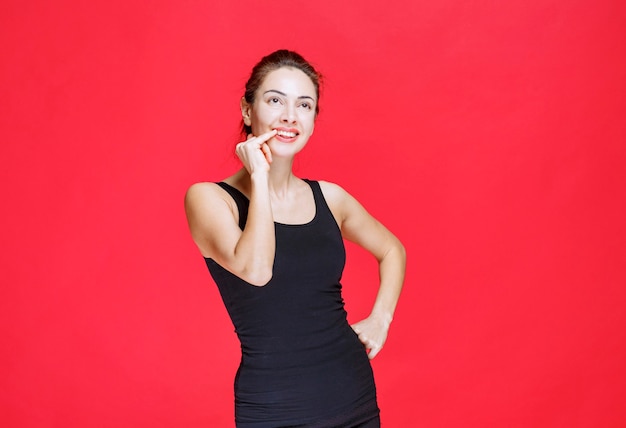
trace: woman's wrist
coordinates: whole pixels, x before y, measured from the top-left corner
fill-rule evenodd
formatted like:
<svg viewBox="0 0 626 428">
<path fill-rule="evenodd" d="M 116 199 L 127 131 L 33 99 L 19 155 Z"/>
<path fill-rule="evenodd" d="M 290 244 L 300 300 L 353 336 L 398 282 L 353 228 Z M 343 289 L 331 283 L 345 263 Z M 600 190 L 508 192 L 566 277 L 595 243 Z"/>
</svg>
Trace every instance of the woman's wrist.
<svg viewBox="0 0 626 428">
<path fill-rule="evenodd" d="M 378 309 L 374 308 L 370 316 L 378 320 L 383 323 L 388 328 L 393 320 L 393 314 L 388 311 Z"/>
<path fill-rule="evenodd" d="M 250 180 L 253 185 L 263 183 L 267 183 L 268 175 L 269 175 L 268 171 L 260 170 L 259 171 L 255 171 L 250 174 Z"/>
</svg>

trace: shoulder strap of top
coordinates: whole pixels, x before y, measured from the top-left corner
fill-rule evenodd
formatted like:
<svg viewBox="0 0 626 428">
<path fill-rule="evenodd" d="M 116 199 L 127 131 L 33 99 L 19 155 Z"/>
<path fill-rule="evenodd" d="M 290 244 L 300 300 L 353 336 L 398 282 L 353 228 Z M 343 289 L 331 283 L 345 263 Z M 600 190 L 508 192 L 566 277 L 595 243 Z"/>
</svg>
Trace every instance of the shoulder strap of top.
<svg viewBox="0 0 626 428">
<path fill-rule="evenodd" d="M 310 186 L 313 193 L 314 199 L 316 203 L 316 207 L 319 203 L 321 198 L 323 201 L 323 195 L 321 191 L 321 188 L 318 181 L 303 178 L 303 182 L 304 181 Z"/>
<path fill-rule="evenodd" d="M 243 230 L 247 221 L 249 202 L 248 198 L 240 191 L 234 187 L 224 182 L 219 182 L 215 184 L 217 184 L 228 193 L 234 200 L 238 208 L 239 218 L 239 227 Z"/>
<path fill-rule="evenodd" d="M 330 209 L 322 191 L 319 182 L 314 180 L 304 179 L 311 187 L 314 196 L 316 207 L 317 215 L 324 215 L 324 214 L 336 224 L 335 220 Z"/>
</svg>

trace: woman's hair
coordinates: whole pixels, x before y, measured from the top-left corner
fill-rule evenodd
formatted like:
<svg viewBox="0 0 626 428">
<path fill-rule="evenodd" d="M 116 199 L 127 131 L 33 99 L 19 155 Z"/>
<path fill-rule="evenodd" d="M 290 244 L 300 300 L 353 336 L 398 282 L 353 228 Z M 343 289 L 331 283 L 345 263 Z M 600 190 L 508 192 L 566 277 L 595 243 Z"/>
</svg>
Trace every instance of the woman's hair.
<svg viewBox="0 0 626 428">
<path fill-rule="evenodd" d="M 251 105 L 255 102 L 256 93 L 259 88 L 268 74 L 273 71 L 283 67 L 291 67 L 299 70 L 306 74 L 311 80 L 314 85 L 317 99 L 315 110 L 316 114 L 319 113 L 319 96 L 321 79 L 321 74 L 308 62 L 299 54 L 293 51 L 284 50 L 278 50 L 262 58 L 253 68 L 250 77 L 246 83 L 244 97 L 247 103 Z M 252 132 L 251 127 L 245 124 L 242 119 L 242 130 L 246 136 Z"/>
</svg>

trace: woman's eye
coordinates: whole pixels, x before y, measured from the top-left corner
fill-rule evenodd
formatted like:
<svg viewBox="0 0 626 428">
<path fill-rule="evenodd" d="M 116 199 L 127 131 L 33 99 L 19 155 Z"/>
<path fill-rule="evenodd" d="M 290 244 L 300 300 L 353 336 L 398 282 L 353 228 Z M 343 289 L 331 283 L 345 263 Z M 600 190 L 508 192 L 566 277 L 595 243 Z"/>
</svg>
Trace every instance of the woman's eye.
<svg viewBox="0 0 626 428">
<path fill-rule="evenodd" d="M 305 102 L 303 102 L 302 104 L 301 102 L 301 107 L 305 108 L 305 109 L 309 110 L 311 109 L 311 105 L 309 103 Z"/>
<path fill-rule="evenodd" d="M 273 97 L 269 99 L 269 102 L 272 104 L 276 104 L 280 102 L 280 101 L 277 97 Z"/>
</svg>

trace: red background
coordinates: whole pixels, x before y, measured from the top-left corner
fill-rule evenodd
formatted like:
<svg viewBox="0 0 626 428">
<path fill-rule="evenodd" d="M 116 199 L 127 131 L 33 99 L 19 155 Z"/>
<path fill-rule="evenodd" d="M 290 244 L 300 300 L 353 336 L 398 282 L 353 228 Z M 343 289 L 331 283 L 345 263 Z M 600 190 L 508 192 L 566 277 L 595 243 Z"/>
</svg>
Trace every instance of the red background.
<svg viewBox="0 0 626 428">
<path fill-rule="evenodd" d="M 391 2 L 279 1 L 205 2 L 197 1 L 4 1 L 0 18 L 0 121 L 2 206 L 0 423 L 7 427 L 232 427 L 232 383 L 239 357 L 237 340 L 217 291 L 188 232 L 181 200 L 190 183 L 222 179 L 238 167 L 231 153 L 238 140 L 238 101 L 251 66 L 263 55 L 282 46 L 300 51 L 324 73 L 326 80 L 316 132 L 295 166 L 300 176 L 339 182 L 404 241 L 409 255 L 406 284 L 385 350 L 373 361 L 385 427 L 622 427 L 626 422 L 626 256 L 625 189 L 626 142 L 626 7 L 618 0 L 402 1 Z M 375 263 L 351 245 L 343 285 L 352 322 L 367 314 L 376 288 Z"/>
</svg>

